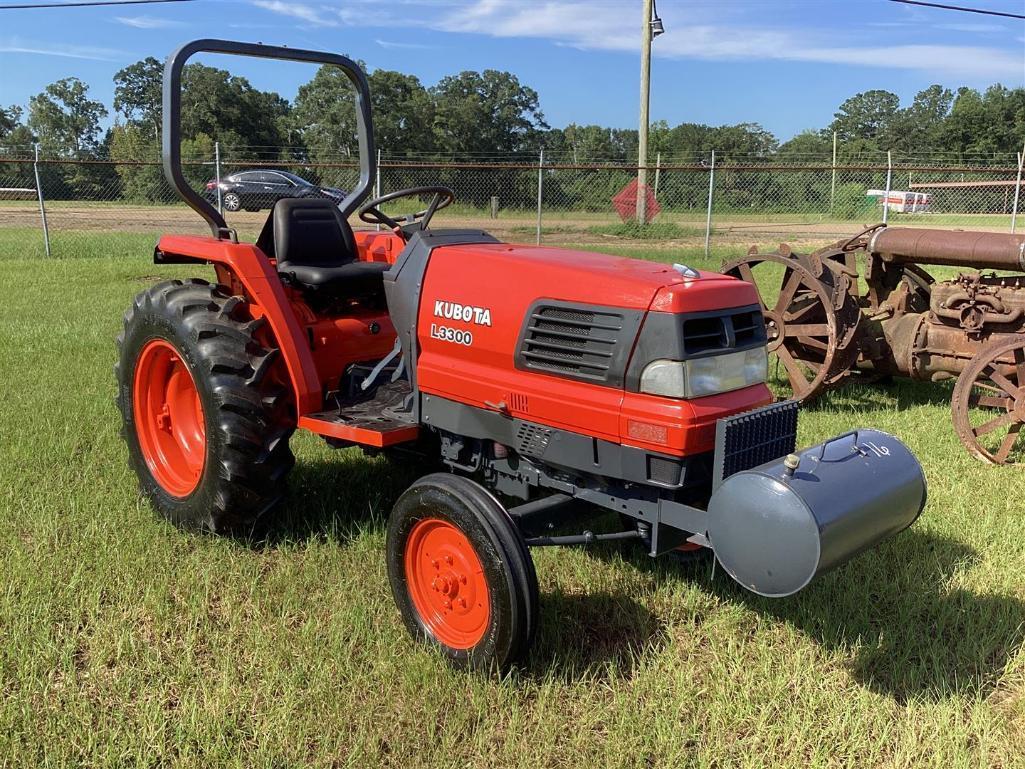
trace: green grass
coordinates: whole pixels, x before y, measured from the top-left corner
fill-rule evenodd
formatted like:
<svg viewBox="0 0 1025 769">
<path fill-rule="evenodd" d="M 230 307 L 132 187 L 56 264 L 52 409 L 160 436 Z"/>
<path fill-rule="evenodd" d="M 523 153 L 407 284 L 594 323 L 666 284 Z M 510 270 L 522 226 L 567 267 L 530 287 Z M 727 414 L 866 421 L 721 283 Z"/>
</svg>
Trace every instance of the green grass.
<svg viewBox="0 0 1025 769">
<path fill-rule="evenodd" d="M 112 236 L 109 232 L 84 230 L 59 230 L 50 232 L 51 259 L 57 261 L 67 259 L 78 261 L 85 259 L 120 259 L 131 258 L 136 261 L 147 258 L 151 259 L 160 233 L 118 233 Z M 40 229 L 0 227 L 0 263 L 30 259 L 46 259 L 45 243 Z"/>
<path fill-rule="evenodd" d="M 776 602 L 751 596 L 705 565 L 652 562 L 629 546 L 535 551 L 542 601 L 540 635 L 526 666 L 501 680 L 455 673 L 431 653 L 410 644 L 391 601 L 383 558 L 383 525 L 390 503 L 412 476 L 354 450 L 334 451 L 310 435 L 297 436 L 292 498 L 274 544 L 258 548 L 178 532 L 158 520 L 136 493 L 113 409 L 113 339 L 132 294 L 160 278 L 197 273 L 151 265 L 151 237 L 110 237 L 78 258 L 32 260 L 15 239 L 0 239 L 0 439 L 0 766 L 364 767 L 713 766 L 1022 766 L 1025 762 L 1025 541 L 1019 469 L 981 466 L 964 452 L 949 426 L 948 386 L 905 383 L 835 392 L 803 414 L 800 433 L 804 445 L 864 423 L 897 434 L 922 458 L 930 485 L 929 506 L 915 527 L 821 579 L 795 598 Z M 673 251 L 664 258 L 714 268 L 695 251 Z"/>
<path fill-rule="evenodd" d="M 704 235 L 704 230 L 691 227 L 682 227 L 670 221 L 663 221 L 653 222 L 642 226 L 635 221 L 630 221 L 589 227 L 588 232 L 599 235 L 608 235 L 636 240 L 662 240 L 698 237 Z"/>
</svg>

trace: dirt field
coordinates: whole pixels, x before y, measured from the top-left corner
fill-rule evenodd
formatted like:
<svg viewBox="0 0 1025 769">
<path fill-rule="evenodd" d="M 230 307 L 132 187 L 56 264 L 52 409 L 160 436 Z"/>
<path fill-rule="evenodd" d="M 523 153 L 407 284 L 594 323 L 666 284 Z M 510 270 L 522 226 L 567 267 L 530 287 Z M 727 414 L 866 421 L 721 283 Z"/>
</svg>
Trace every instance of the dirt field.
<svg viewBox="0 0 1025 769">
<path fill-rule="evenodd" d="M 59 201 L 49 204 L 47 211 L 50 232 L 100 231 L 155 234 L 163 232 L 206 234 L 207 229 L 198 216 L 184 205 L 153 206 L 100 203 L 74 203 Z M 775 218 L 765 215 L 741 216 L 730 214 L 713 217 L 713 241 L 720 245 L 746 246 L 756 243 L 784 241 L 796 246 L 817 246 L 857 232 L 863 223 L 824 219 L 810 221 L 813 215 L 782 214 Z M 583 213 L 543 212 L 542 237 L 544 243 L 640 245 L 659 250 L 703 245 L 705 221 L 693 214 L 664 214 L 659 221 L 672 223 L 685 233 L 683 237 L 655 240 L 639 240 L 598 233 L 593 230 L 619 222 L 613 213 Z M 439 214 L 438 224 L 448 227 L 480 227 L 507 241 L 532 242 L 536 236 L 537 217 L 531 212 L 508 211 L 493 219 L 465 210 Z M 908 222 L 895 216 L 890 223 L 978 230 L 1008 231 L 1007 217 L 938 215 L 931 218 Z M 39 212 L 34 201 L 2 201 L 0 205 L 0 228 L 39 228 Z M 229 224 L 237 229 L 241 238 L 255 240 L 267 217 L 267 211 L 249 212 L 241 211 L 227 215 Z M 367 226 L 353 218 L 354 228 Z"/>
</svg>

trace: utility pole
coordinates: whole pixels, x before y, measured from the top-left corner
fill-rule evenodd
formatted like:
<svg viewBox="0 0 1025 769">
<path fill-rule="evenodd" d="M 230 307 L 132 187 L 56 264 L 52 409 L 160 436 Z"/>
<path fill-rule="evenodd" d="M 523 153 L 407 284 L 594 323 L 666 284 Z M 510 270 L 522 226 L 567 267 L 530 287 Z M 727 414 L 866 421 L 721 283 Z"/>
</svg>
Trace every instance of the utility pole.
<svg viewBox="0 0 1025 769">
<path fill-rule="evenodd" d="M 647 155 L 649 124 L 649 108 L 651 43 L 653 39 L 664 32 L 664 27 L 655 10 L 654 0 L 642 0 L 641 61 L 640 90 L 640 109 L 638 143 L 638 168 L 636 204 L 636 218 L 639 225 L 645 225 L 647 217 Z"/>
</svg>

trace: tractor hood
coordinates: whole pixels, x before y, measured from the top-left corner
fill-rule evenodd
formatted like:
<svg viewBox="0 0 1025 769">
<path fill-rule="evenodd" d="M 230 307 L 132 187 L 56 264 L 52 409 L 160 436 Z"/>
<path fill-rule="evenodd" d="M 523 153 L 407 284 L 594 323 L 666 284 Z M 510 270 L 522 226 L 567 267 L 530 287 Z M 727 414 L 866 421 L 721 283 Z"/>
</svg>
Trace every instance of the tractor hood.
<svg viewBox="0 0 1025 769">
<path fill-rule="evenodd" d="M 631 444 L 678 456 L 711 450 L 716 418 L 770 403 L 772 395 L 763 384 L 691 400 L 642 393 L 634 385 L 634 361 L 653 353 L 675 360 L 677 332 L 684 332 L 683 316 L 725 318 L 733 328 L 736 317 L 757 315 L 758 298 L 751 284 L 714 273 L 701 273 L 667 264 L 567 249 L 501 244 L 478 230 L 449 230 L 415 236 L 384 279 L 389 309 L 407 355 L 413 384 L 422 394 L 619 444 L 628 435 Z M 723 341 L 731 350 L 741 344 L 735 333 Z M 659 343 L 637 350 L 641 338 Z M 642 334 L 651 321 L 654 333 Z M 401 337 L 405 328 L 416 337 Z"/>
<path fill-rule="evenodd" d="M 458 262 L 464 283 L 473 279 L 475 299 L 485 295 L 506 298 L 512 293 L 586 304 L 676 313 L 705 311 L 756 304 L 759 300 L 754 288 L 748 283 L 712 272 L 679 270 L 670 264 L 569 249 L 491 243 L 438 247 L 432 253 L 432 264 Z"/>
</svg>

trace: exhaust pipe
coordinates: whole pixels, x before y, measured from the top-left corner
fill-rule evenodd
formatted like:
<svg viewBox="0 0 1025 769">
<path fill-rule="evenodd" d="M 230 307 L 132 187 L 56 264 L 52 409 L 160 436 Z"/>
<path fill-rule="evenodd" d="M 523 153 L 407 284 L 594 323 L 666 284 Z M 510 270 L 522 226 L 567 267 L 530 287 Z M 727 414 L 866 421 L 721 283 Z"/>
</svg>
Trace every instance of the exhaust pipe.
<svg viewBox="0 0 1025 769">
<path fill-rule="evenodd" d="M 922 264 L 954 266 L 976 270 L 989 269 L 996 270 L 1025 271 L 1025 235 L 1002 233 L 892 227 L 878 229 L 872 236 L 867 246 L 867 252 L 880 256 L 884 261 L 899 264 Z"/>
<path fill-rule="evenodd" d="M 817 576 L 849 560 L 853 556 L 912 525 L 926 504 L 926 481 L 921 466 L 909 449 L 894 436 L 872 429 L 859 429 L 762 465 L 729 475 L 713 494 L 708 509 L 708 539 L 722 567 L 743 587 L 765 597 L 786 597 L 799 591 Z"/>
</svg>

